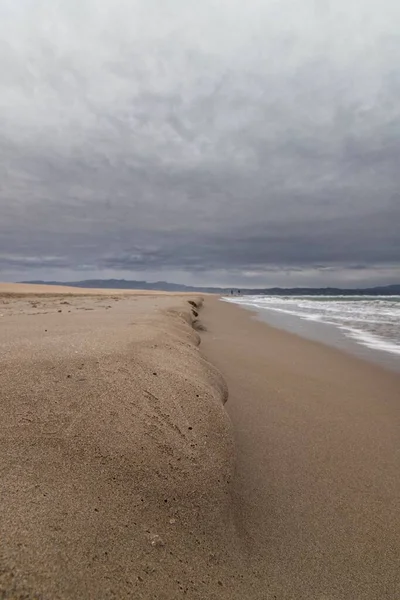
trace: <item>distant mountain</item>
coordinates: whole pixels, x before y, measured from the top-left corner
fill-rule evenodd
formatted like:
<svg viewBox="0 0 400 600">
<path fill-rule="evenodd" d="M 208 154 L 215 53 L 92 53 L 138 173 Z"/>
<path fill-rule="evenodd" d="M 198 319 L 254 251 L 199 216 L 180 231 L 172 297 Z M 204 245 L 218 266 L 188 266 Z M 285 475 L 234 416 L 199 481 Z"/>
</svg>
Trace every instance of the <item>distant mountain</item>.
<svg viewBox="0 0 400 600">
<path fill-rule="evenodd" d="M 179 292 L 196 292 L 226 294 L 230 294 L 232 288 L 236 293 L 238 288 L 204 287 L 187 286 L 180 284 L 170 283 L 163 281 L 152 282 L 142 281 L 131 281 L 122 279 L 111 279 L 105 280 L 100 279 L 96 280 L 87 280 L 75 282 L 40 281 L 25 281 L 21 283 L 53 285 L 86 288 L 121 289 L 134 289 Z M 357 289 L 325 287 L 327 288 L 266 288 L 262 289 L 258 288 L 247 289 L 243 288 L 240 290 L 240 294 L 263 295 L 296 296 L 301 295 L 325 295 L 329 296 L 342 295 L 400 295 L 400 284 Z"/>
</svg>

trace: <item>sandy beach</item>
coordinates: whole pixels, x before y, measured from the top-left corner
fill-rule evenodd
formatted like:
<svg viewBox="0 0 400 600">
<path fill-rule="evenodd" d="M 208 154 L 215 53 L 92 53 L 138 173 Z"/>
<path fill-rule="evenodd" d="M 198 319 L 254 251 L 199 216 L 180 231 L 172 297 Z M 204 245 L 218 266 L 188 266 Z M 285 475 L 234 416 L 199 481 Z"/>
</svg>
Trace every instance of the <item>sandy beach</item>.
<svg viewBox="0 0 400 600">
<path fill-rule="evenodd" d="M 255 321 L 247 311 L 209 296 L 204 301 L 196 296 L 67 289 L 17 288 L 4 285 L 0 290 L 0 393 L 2 413 L 0 428 L 1 509 L 0 514 L 0 598 L 21 600 L 149 598 L 327 600 L 398 598 L 400 594 L 398 513 L 400 496 L 398 431 L 400 376 L 337 351 Z"/>
<path fill-rule="evenodd" d="M 259 598 L 338 600 L 371 600 L 400 598 L 400 450 L 399 439 L 400 375 L 330 347 L 269 326 L 252 318 L 251 313 L 236 306 L 209 299 L 201 316 L 208 329 L 202 340 L 202 351 L 223 373 L 229 389 L 229 399 L 226 408 L 232 420 L 237 458 L 233 495 L 241 533 L 253 555 L 253 562 L 263 574 L 266 593 Z"/>
</svg>

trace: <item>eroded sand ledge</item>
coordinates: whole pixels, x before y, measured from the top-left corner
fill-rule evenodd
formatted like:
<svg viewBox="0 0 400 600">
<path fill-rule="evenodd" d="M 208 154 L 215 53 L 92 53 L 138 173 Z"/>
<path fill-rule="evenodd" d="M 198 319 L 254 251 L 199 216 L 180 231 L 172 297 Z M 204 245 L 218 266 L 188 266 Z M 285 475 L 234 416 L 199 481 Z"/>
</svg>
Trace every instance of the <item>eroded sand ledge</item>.
<svg viewBox="0 0 400 600">
<path fill-rule="evenodd" d="M 193 327 L 192 307 L 185 298 L 155 296 L 152 300 L 129 297 L 105 299 L 69 298 L 66 306 L 61 298 L 51 297 L 40 300 L 21 299 L 3 305 L 0 386 L 2 413 L 0 451 L 1 494 L 0 535 L 0 598 L 86 599 L 131 598 L 248 598 L 255 581 L 234 526 L 231 499 L 231 482 L 234 465 L 233 439 L 230 422 L 223 405 L 227 392 L 222 376 L 203 358 L 198 348 L 199 336 Z"/>
</svg>

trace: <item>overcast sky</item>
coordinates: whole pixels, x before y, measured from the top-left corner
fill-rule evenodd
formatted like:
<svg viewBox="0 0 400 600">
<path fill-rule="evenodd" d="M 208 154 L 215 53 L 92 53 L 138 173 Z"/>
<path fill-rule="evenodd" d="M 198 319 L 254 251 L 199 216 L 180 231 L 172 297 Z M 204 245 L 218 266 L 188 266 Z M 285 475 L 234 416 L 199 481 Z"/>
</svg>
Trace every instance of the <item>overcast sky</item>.
<svg viewBox="0 0 400 600">
<path fill-rule="evenodd" d="M 114 277 L 230 285 L 360 285 L 400 281 L 400 0 L 88 0 L 2 0 L 0 6 L 0 280 L 47 279 L 69 280 L 96 277 Z"/>
</svg>

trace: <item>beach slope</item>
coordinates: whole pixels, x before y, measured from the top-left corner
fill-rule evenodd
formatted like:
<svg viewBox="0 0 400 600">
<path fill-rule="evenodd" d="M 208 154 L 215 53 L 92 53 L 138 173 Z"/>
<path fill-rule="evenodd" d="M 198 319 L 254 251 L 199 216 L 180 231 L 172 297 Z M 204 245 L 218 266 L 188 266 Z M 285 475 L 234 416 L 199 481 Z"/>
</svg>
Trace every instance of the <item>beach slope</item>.
<svg viewBox="0 0 400 600">
<path fill-rule="evenodd" d="M 126 294 L 120 295 L 65 295 L 71 291 L 34 289 L 35 294 L 20 296 L 21 290 L 4 290 L 0 302 L 0 397 L 1 401 L 0 454 L 1 500 L 0 523 L 0 598 L 31 599 L 200 598 L 243 598 L 254 585 L 233 520 L 230 490 L 234 465 L 233 435 L 224 405 L 227 390 L 220 375 L 199 352 L 195 320 L 202 300 L 195 298 L 189 304 L 187 296 Z"/>
<path fill-rule="evenodd" d="M 255 319 L 250 312 L 236 306 L 209 298 L 201 317 L 209 330 L 202 335 L 202 351 L 223 373 L 229 388 L 229 400 L 226 406 L 234 427 L 237 457 L 237 465 L 234 488 L 238 521 L 241 525 L 241 532 L 253 554 L 253 563 L 264 576 L 265 596 L 285 600 L 395 600 L 400 598 L 400 479 L 399 475 L 400 455 L 399 421 L 400 417 L 400 376 L 335 349 L 271 327 Z"/>
</svg>

